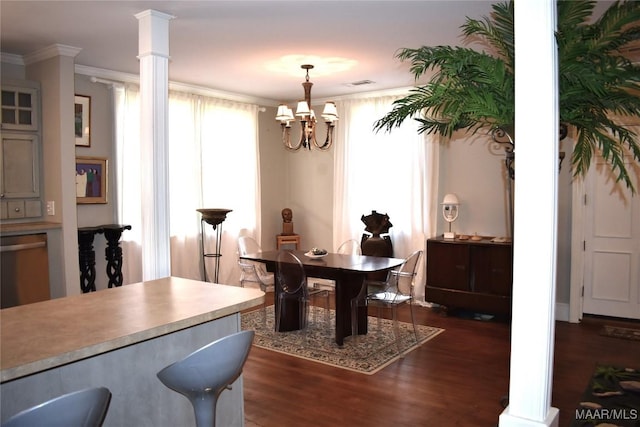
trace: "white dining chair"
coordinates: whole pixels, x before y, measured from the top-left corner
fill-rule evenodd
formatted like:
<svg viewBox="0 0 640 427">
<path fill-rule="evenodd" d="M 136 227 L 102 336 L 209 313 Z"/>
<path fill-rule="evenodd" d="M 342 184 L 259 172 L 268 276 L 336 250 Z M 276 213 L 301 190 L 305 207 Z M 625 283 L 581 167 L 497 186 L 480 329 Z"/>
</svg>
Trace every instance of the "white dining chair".
<svg viewBox="0 0 640 427">
<path fill-rule="evenodd" d="M 352 336 L 357 337 L 358 333 L 357 315 L 358 307 L 371 305 L 378 307 L 377 321 L 378 325 L 378 331 L 382 331 L 380 308 L 389 308 L 392 312 L 394 338 L 399 352 L 401 352 L 401 338 L 397 311 L 399 306 L 405 303 L 409 304 L 413 329 L 413 333 L 416 343 L 419 341 L 413 305 L 414 293 L 414 281 L 417 271 L 418 262 L 422 253 L 420 249 L 408 256 L 398 270 L 390 270 L 385 281 L 375 281 L 365 280 L 361 291 L 358 296 L 352 299 L 351 304 Z"/>
<path fill-rule="evenodd" d="M 240 286 L 244 287 L 249 283 L 255 283 L 264 293 L 274 292 L 275 288 L 274 283 L 274 274 L 266 271 L 264 264 L 256 262 L 245 260 L 238 258 L 238 265 L 241 271 L 240 282 Z M 238 255 L 242 256 L 247 254 L 261 252 L 262 250 L 258 243 L 253 238 L 246 236 L 242 236 L 238 238 Z M 262 309 L 263 324 L 266 324 L 266 297 L 263 302 Z"/>
</svg>

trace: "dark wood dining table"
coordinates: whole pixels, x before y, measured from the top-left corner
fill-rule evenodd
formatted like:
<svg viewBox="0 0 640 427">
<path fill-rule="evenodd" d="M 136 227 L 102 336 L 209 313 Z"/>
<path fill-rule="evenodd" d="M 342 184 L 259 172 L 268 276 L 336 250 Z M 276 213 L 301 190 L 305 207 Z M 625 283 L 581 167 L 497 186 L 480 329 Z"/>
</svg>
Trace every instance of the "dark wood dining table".
<svg viewBox="0 0 640 427">
<path fill-rule="evenodd" d="M 399 266 L 403 263 L 403 259 L 372 256 L 352 255 L 329 253 L 321 258 L 313 258 L 305 256 L 305 251 L 291 250 L 300 259 L 304 267 L 307 277 L 315 277 L 329 279 L 335 281 L 335 340 L 338 345 L 342 346 L 346 337 L 351 335 L 351 300 L 359 294 L 368 275 L 372 273 L 389 270 Z M 267 270 L 275 273 L 276 297 L 280 291 L 277 276 L 277 259 L 278 251 L 273 250 L 244 255 L 239 258 L 259 262 L 266 264 Z M 280 324 L 281 331 L 287 331 L 300 329 L 301 320 L 294 315 L 283 315 Z M 366 307 L 359 307 L 358 312 L 358 331 L 364 335 L 367 331 L 367 312 Z M 282 310 L 283 313 L 298 313 L 294 306 L 292 309 Z M 278 304 L 277 296 L 274 302 Z"/>
</svg>

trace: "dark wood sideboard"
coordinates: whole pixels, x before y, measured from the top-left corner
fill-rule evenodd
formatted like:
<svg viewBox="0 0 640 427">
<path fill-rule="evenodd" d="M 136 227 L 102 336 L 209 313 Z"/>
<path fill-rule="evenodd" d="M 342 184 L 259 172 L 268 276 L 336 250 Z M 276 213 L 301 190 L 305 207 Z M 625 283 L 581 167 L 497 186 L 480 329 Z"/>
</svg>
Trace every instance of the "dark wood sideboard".
<svg viewBox="0 0 640 427">
<path fill-rule="evenodd" d="M 450 310 L 455 309 L 464 309 L 482 313 L 511 315 L 513 249 L 511 243 L 497 243 L 488 239 L 477 241 L 455 239 L 450 241 L 439 237 L 427 240 L 426 269 L 426 300 L 446 307 Z"/>
</svg>

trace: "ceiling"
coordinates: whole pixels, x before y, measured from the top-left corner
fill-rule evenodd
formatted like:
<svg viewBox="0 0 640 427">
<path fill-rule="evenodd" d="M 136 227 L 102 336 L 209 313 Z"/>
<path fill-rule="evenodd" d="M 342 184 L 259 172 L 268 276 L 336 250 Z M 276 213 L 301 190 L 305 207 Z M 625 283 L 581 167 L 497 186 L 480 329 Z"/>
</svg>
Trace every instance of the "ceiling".
<svg viewBox="0 0 640 427">
<path fill-rule="evenodd" d="M 2 0 L 0 4 L 1 38 L 0 50 L 3 54 L 24 55 L 58 44 L 81 48 L 75 64 L 139 75 L 138 50 L 138 22 L 134 15 L 150 8 L 174 16 L 169 25 L 170 49 L 169 80 L 257 98 L 274 102 L 289 102 L 302 98 L 304 73 L 300 65 L 314 60 L 301 59 L 287 71 L 272 71 L 267 64 L 286 55 L 316 56 L 324 59 L 338 57 L 357 61 L 351 69 L 324 76 L 318 68 L 310 71 L 314 99 L 324 99 L 362 92 L 376 91 L 411 86 L 414 82 L 407 63 L 402 63 L 394 57 L 396 50 L 405 47 L 417 48 L 423 45 L 461 45 L 460 28 L 467 16 L 477 18 L 490 15 L 492 1 L 329 1 L 243 1 L 20 1 Z M 369 79 L 371 84 L 355 86 L 349 84 Z"/>
</svg>

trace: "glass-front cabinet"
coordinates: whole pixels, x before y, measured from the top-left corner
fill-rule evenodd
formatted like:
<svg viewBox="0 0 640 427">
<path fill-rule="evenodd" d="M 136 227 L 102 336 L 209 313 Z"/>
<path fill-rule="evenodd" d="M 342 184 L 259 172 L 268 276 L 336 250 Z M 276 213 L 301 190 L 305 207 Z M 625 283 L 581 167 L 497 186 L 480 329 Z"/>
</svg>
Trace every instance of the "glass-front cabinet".
<svg viewBox="0 0 640 427">
<path fill-rule="evenodd" d="M 9 83 L 3 80 L 1 95 L 1 121 L 0 172 L 0 220 L 17 220 L 29 218 L 38 218 L 42 216 L 42 207 L 40 183 L 41 179 L 40 174 L 41 166 L 40 109 L 39 86 L 36 82 L 22 81 L 13 81 Z"/>
<path fill-rule="evenodd" d="M 3 85 L 1 94 L 2 128 L 4 130 L 38 131 L 39 119 L 39 104 L 38 89 L 29 87 L 19 87 L 11 85 Z"/>
</svg>

